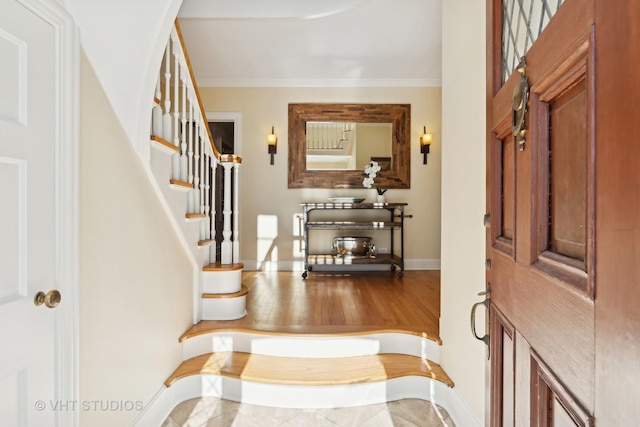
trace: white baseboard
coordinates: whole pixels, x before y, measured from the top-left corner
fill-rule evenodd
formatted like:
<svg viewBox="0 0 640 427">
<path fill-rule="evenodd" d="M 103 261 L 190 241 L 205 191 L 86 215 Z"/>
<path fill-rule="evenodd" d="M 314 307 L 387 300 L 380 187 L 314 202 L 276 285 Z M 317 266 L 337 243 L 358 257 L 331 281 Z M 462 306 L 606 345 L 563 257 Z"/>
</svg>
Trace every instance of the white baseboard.
<svg viewBox="0 0 640 427">
<path fill-rule="evenodd" d="M 299 260 L 265 261 L 249 260 L 241 260 L 245 271 L 304 271 L 304 262 Z M 405 270 L 440 270 L 440 259 L 405 259 Z M 345 265 L 335 265 L 325 266 L 315 265 L 313 270 L 324 271 L 342 271 L 349 270 L 353 271 L 354 267 Z M 357 265 L 358 271 L 378 271 L 389 270 L 389 265 Z"/>
<path fill-rule="evenodd" d="M 465 427 L 482 427 L 484 424 L 471 409 L 467 403 L 458 392 L 455 388 L 452 388 L 448 394 L 448 401 L 446 406 L 441 405 L 446 408 L 450 415 L 456 426 Z"/>
</svg>

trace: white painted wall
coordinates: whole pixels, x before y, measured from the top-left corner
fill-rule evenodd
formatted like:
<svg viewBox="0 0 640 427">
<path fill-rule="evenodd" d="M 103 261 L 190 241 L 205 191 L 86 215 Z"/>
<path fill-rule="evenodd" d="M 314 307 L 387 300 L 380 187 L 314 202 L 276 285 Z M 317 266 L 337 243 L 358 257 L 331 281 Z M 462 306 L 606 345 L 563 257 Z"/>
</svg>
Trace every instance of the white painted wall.
<svg viewBox="0 0 640 427">
<path fill-rule="evenodd" d="M 242 159 L 240 186 L 241 242 L 241 260 L 251 269 L 258 260 L 258 268 L 265 259 L 258 248 L 264 244 L 273 245 L 270 259 L 273 264 L 264 268 L 290 269 L 296 263 L 301 264 L 301 259 L 297 250 L 300 238 L 294 235 L 293 215 L 302 211 L 299 203 L 325 200 L 337 196 L 364 197 L 372 203 L 376 194 L 375 189 L 288 189 L 288 104 L 301 102 L 372 103 L 411 103 L 411 189 L 405 190 L 390 189 L 386 194 L 388 201 L 408 202 L 406 212 L 414 217 L 405 221 L 405 259 L 408 268 L 426 268 L 425 263 L 439 267 L 440 251 L 440 155 L 441 91 L 440 87 L 396 88 L 373 87 L 369 88 L 222 88 L 200 87 L 203 106 L 207 112 L 238 112 L 242 114 Z M 420 152 L 419 139 L 425 125 L 434 136 L 427 165 L 423 165 L 423 157 Z M 278 136 L 278 146 L 273 167 L 269 163 L 266 138 L 273 125 Z M 259 215 L 267 215 L 277 220 L 277 230 L 266 235 L 258 226 Z M 379 241 L 384 242 L 386 235 Z"/>
<path fill-rule="evenodd" d="M 469 324 L 469 314 L 472 305 L 483 298 L 476 295 L 485 288 L 485 231 L 483 225 L 483 216 L 485 212 L 485 68 L 485 2 L 472 0 L 443 1 L 442 171 L 442 213 L 441 336 L 443 343 L 441 354 L 441 364 L 456 384 L 456 389 L 480 420 L 484 420 L 485 345 L 472 337 Z M 481 327 L 482 311 L 478 311 L 479 334 L 483 333 Z"/>
<path fill-rule="evenodd" d="M 127 136 L 138 149 L 139 154 L 144 158 L 148 157 L 149 116 L 163 52 L 176 16 L 183 0 L 114 0 L 104 1 L 64 0 L 79 29 L 81 44 Z"/>
<path fill-rule="evenodd" d="M 145 406 L 181 361 L 181 348 L 177 339 L 192 323 L 192 301 L 191 294 L 193 267 L 152 188 L 147 174 L 116 116 L 89 62 L 83 54 L 81 63 L 80 110 L 80 314 L 79 361 L 80 401 L 100 401 L 98 409 L 80 410 L 80 426 L 128 426 L 140 411 L 127 409 L 122 402 L 138 402 Z"/>
</svg>

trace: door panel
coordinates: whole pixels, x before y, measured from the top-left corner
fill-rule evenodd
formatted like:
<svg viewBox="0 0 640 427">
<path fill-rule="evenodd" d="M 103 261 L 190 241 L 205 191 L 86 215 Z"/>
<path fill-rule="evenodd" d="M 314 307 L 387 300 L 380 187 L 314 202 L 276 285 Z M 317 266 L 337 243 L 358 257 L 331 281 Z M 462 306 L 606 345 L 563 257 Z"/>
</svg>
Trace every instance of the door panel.
<svg viewBox="0 0 640 427">
<path fill-rule="evenodd" d="M 515 235 L 515 156 L 515 143 L 513 138 L 508 138 L 501 141 L 501 167 L 502 171 L 501 182 L 501 218 L 502 223 L 500 236 L 509 244 L 511 245 Z"/>
<path fill-rule="evenodd" d="M 549 245 L 548 249 L 552 252 L 584 262 L 586 256 L 587 206 L 587 101 L 585 80 L 581 81 L 549 103 L 549 126 L 550 130 L 549 153 Z"/>
<path fill-rule="evenodd" d="M 58 391 L 67 385 L 68 378 L 56 379 L 56 369 L 66 361 L 56 360 L 56 344 L 60 344 L 58 326 L 59 318 L 55 310 L 34 304 L 34 297 L 38 291 L 47 292 L 62 285 L 56 281 L 62 276 L 60 270 L 68 266 L 56 250 L 58 243 L 66 238 L 55 234 L 62 231 L 63 218 L 58 217 L 60 194 L 64 191 L 56 174 L 56 160 L 65 157 L 56 146 L 62 128 L 61 99 L 56 63 L 61 61 L 59 48 L 62 39 L 49 4 L 45 6 L 36 1 L 0 0 L 0 56 L 3 60 L 0 75 L 0 243 L 0 352 L 0 424 L 16 426 L 55 426 L 56 414 L 52 407 Z"/>
</svg>

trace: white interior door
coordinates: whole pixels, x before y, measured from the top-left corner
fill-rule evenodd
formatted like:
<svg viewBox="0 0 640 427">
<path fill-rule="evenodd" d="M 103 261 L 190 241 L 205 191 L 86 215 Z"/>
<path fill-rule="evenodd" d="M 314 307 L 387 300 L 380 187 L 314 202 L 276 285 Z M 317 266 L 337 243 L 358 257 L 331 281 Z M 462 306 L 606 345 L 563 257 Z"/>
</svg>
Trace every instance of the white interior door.
<svg viewBox="0 0 640 427">
<path fill-rule="evenodd" d="M 67 380 L 60 373 L 62 348 L 61 325 L 66 311 L 60 307 L 48 308 L 56 303 L 54 299 L 38 306 L 33 301 L 38 292 L 55 296 L 52 290 L 64 291 L 65 285 L 60 282 L 66 265 L 59 247 L 68 236 L 61 237 L 64 230 L 61 206 L 67 190 L 59 170 L 65 151 L 59 146 L 66 114 L 62 111 L 61 64 L 65 62 L 62 58 L 59 21 L 51 20 L 51 6 L 39 1 L 0 0 L 0 128 L 0 397 L 0 424 L 7 426 L 50 426 L 61 423 L 58 412 L 71 410 L 67 401 L 60 401 Z M 63 292 L 60 304 L 66 303 Z"/>
</svg>

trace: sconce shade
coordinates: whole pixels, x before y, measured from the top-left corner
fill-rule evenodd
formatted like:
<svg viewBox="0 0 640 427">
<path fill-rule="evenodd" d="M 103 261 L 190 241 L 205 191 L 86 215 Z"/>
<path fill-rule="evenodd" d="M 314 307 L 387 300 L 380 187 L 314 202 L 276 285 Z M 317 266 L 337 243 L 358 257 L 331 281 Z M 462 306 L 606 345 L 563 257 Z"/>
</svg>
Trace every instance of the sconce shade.
<svg viewBox="0 0 640 427">
<path fill-rule="evenodd" d="M 270 154 L 270 164 L 274 166 L 274 156 L 277 152 L 277 136 L 274 132 L 274 128 L 272 125 L 271 133 L 267 135 L 268 150 L 268 154 Z"/>
<path fill-rule="evenodd" d="M 430 146 L 433 137 L 431 133 L 427 133 L 426 128 L 426 126 L 424 126 L 423 131 L 423 133 L 420 140 L 421 142 L 421 152 L 424 156 L 423 157 L 423 164 L 427 164 L 427 156 L 430 150 Z"/>
</svg>

